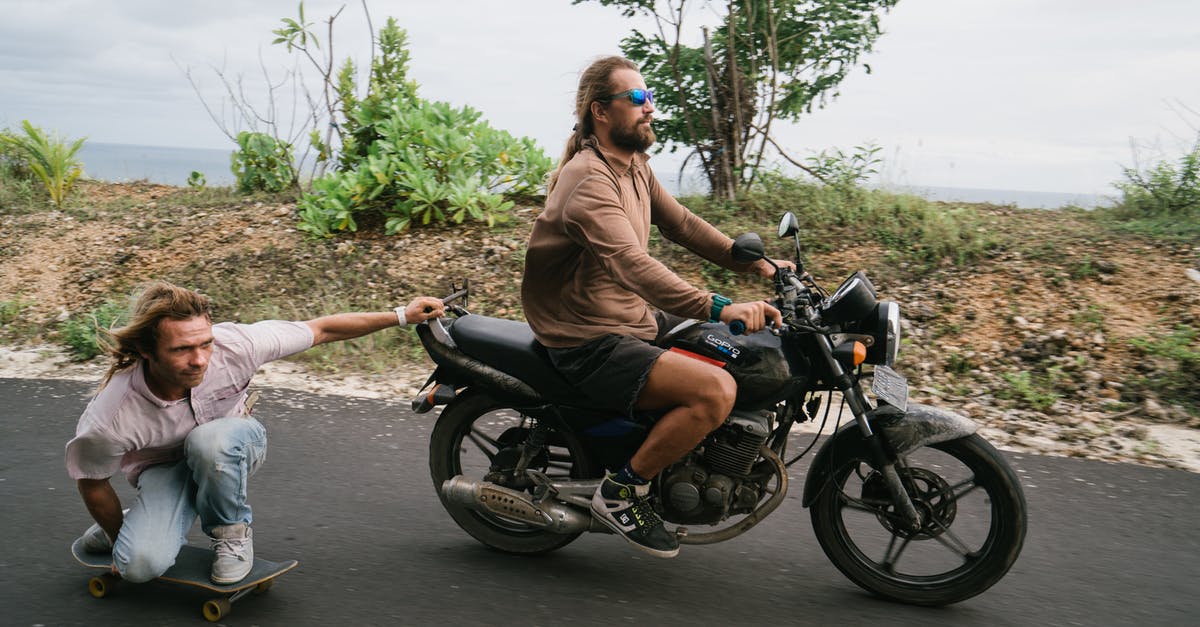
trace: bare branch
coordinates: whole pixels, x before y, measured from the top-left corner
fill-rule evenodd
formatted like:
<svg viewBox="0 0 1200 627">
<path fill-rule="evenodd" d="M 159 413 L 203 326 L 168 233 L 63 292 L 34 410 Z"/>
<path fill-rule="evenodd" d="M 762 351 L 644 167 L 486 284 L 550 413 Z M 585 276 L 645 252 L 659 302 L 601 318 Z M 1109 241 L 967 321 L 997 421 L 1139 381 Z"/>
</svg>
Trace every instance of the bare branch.
<svg viewBox="0 0 1200 627">
<path fill-rule="evenodd" d="M 375 33 L 369 9 L 367 5 L 366 0 L 362 0 L 363 9 L 367 22 L 370 39 L 370 62 L 367 68 L 367 86 L 364 95 L 369 94 L 373 85 L 373 76 L 371 70 L 375 64 L 375 52 L 377 45 Z"/>
<path fill-rule="evenodd" d="M 218 117 L 201 91 L 199 86 L 193 76 L 191 67 L 183 67 L 175 57 L 171 54 L 171 59 L 176 66 L 185 76 L 194 92 L 197 96 L 209 117 L 223 134 L 232 141 L 236 141 L 236 136 L 230 132 L 223 122 L 223 115 Z"/>
<path fill-rule="evenodd" d="M 810 168 L 797 161 L 788 155 L 777 142 L 762 130 L 755 128 L 761 133 L 765 140 L 771 144 L 781 156 L 793 165 L 799 168 L 810 175 L 824 183 L 829 184 L 827 180 L 819 174 Z"/>
</svg>

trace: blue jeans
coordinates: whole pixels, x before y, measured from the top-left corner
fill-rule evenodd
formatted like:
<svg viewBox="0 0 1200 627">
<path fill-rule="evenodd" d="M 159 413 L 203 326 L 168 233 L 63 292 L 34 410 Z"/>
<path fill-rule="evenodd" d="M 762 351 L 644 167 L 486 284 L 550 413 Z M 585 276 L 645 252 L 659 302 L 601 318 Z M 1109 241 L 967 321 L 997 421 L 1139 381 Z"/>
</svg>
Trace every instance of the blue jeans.
<svg viewBox="0 0 1200 627">
<path fill-rule="evenodd" d="M 137 496 L 126 514 L 112 553 L 115 566 L 123 579 L 136 582 L 148 581 L 157 577 L 173 565 L 191 527 L 198 516 L 204 532 L 209 535 L 213 527 L 252 522 L 251 508 L 246 504 L 248 479 L 265 459 L 267 445 L 265 428 L 255 418 L 238 416 L 217 419 L 196 427 L 188 435 L 184 444 L 184 459 L 178 462 L 153 466 L 144 470 L 138 478 Z"/>
</svg>

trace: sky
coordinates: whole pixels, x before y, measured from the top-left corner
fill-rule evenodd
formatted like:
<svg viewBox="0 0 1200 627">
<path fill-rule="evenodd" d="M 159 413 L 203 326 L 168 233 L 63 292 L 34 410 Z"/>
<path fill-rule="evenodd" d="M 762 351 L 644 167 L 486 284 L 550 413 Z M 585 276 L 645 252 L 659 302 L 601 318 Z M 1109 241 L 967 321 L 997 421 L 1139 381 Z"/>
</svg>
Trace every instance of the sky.
<svg viewBox="0 0 1200 627">
<path fill-rule="evenodd" d="M 792 156 L 804 158 L 822 150 L 872 144 L 882 147 L 881 184 L 1021 190 L 1111 195 L 1125 165 L 1178 157 L 1196 142 L 1200 119 L 1200 1 L 1182 0 L 902 0 L 881 19 L 885 33 L 865 60 L 874 71 L 855 70 L 825 108 L 796 123 L 776 127 L 776 138 Z M 233 146 L 209 116 L 186 73 L 218 114 L 227 99 L 216 70 L 241 83 L 252 101 L 266 103 L 262 66 L 277 81 L 299 58 L 270 43 L 282 17 L 295 17 L 298 3 L 292 0 L 119 0 L 0 0 L 0 127 L 16 128 L 25 118 L 43 128 L 94 142 L 225 149 Z M 594 2 L 573 6 L 569 0 L 366 0 L 376 28 L 391 16 L 409 33 L 410 73 L 425 98 L 476 107 L 493 126 L 533 139 L 556 158 L 573 123 L 571 111 L 579 73 L 596 56 L 619 53 L 618 42 L 634 28 L 652 26 Z M 369 32 L 361 2 L 306 1 L 307 20 L 320 23 L 342 8 L 334 34 L 334 56 L 368 63 Z M 698 3 L 685 25 L 694 38 L 712 10 Z M 678 158 L 662 155 L 652 161 L 662 177 L 678 169 Z M 282 106 L 279 117 L 286 125 L 292 110 Z"/>
</svg>

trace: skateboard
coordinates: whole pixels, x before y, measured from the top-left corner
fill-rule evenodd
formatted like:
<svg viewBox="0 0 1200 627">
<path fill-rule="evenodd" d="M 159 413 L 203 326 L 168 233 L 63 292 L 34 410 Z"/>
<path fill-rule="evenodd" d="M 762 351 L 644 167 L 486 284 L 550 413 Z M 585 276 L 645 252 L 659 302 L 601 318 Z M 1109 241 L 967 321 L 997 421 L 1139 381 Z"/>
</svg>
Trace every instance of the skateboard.
<svg viewBox="0 0 1200 627">
<path fill-rule="evenodd" d="M 213 550 L 188 545 L 181 548 L 174 565 L 156 579 L 199 588 L 221 595 L 204 602 L 201 609 L 204 617 L 211 622 L 216 622 L 229 615 L 232 609 L 232 603 L 250 593 L 260 594 L 266 592 L 278 576 L 298 566 L 297 560 L 277 562 L 256 558 L 251 570 L 243 580 L 233 584 L 216 584 L 210 581 L 211 566 L 214 556 Z M 102 598 L 113 592 L 121 578 L 111 571 L 112 563 L 111 555 L 88 553 L 82 549 L 82 538 L 75 541 L 71 548 L 72 556 L 84 566 L 110 571 L 91 578 L 87 589 L 94 598 Z"/>
</svg>

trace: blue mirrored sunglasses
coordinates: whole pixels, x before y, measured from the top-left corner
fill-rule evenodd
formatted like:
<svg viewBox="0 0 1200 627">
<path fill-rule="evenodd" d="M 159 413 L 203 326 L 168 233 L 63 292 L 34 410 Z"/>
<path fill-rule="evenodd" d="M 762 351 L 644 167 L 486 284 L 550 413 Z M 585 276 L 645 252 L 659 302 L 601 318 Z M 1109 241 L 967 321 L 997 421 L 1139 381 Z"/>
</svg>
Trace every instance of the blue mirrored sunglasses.
<svg viewBox="0 0 1200 627">
<path fill-rule="evenodd" d="M 631 89 L 598 99 L 604 101 L 609 101 L 621 98 L 628 97 L 632 104 L 636 106 L 642 106 L 647 103 L 653 105 L 653 89 Z"/>
</svg>

